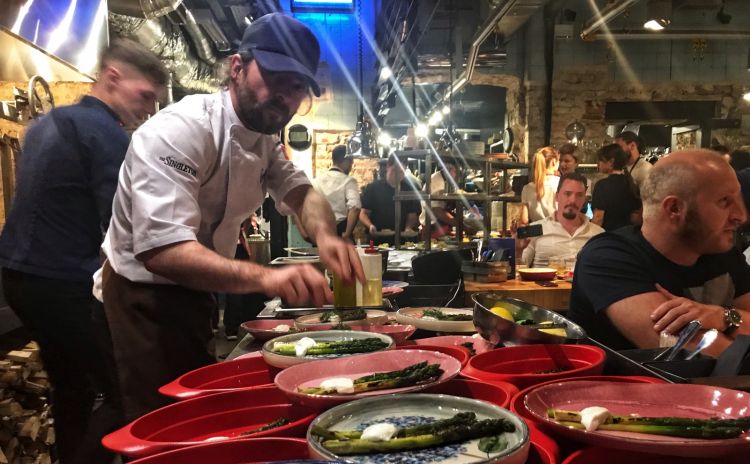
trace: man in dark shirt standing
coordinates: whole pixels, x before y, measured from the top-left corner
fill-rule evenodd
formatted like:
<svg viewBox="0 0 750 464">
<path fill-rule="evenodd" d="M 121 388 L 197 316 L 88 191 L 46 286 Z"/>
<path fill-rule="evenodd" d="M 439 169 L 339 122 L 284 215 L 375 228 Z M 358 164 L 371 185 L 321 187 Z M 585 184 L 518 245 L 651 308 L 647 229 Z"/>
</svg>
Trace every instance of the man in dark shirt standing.
<svg viewBox="0 0 750 464">
<path fill-rule="evenodd" d="M 706 150 L 692 150 L 674 153 L 656 163 L 648 175 L 641 190 L 644 212 L 643 227 L 630 226 L 594 237 L 580 252 L 575 271 L 568 316 L 583 327 L 591 337 L 615 349 L 659 347 L 660 331 L 675 335 L 691 320 L 699 319 L 704 330 L 714 328 L 723 333 L 705 352 L 714 356 L 728 347 L 737 334 L 750 335 L 750 267 L 734 244 L 734 232 L 748 218 L 737 179 L 729 165 L 717 153 Z"/>
<path fill-rule="evenodd" d="M 101 336 L 92 324 L 92 311 L 95 300 L 92 294 L 93 274 L 100 267 L 99 250 L 105 230 L 109 223 L 119 170 L 129 144 L 129 138 L 123 127 L 136 125 L 155 111 L 158 98 L 163 94 L 169 75 L 158 58 L 144 47 L 129 40 L 115 40 L 101 57 L 98 79 L 78 104 L 54 109 L 30 127 L 25 136 L 18 174 L 16 196 L 0 238 L 0 261 L 3 287 L 10 306 L 39 343 L 43 361 L 53 387 L 52 404 L 59 458 L 62 464 L 104 462 L 112 459 L 98 442 L 114 424 L 100 424 L 92 412 L 96 394 L 111 388 L 105 362 L 96 338 Z"/>
<path fill-rule="evenodd" d="M 406 192 L 419 190 L 404 182 L 404 171 L 399 161 L 392 155 L 387 162 L 385 179 L 379 179 L 369 184 L 364 190 L 362 196 L 362 208 L 358 219 L 365 225 L 371 237 L 378 231 L 386 230 L 395 231 L 395 200 L 396 186 L 401 185 L 401 191 Z M 401 205 L 401 230 L 410 231 L 416 231 L 421 210 L 420 201 L 403 201 Z"/>
</svg>

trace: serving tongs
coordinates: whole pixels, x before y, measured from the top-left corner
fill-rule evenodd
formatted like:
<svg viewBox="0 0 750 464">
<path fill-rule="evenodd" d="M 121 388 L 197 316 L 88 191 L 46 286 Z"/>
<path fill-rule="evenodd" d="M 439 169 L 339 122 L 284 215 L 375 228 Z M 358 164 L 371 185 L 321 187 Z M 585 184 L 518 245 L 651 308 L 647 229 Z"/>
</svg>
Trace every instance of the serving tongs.
<svg viewBox="0 0 750 464">
<path fill-rule="evenodd" d="M 681 349 L 695 336 L 702 326 L 701 322 L 697 320 L 693 320 L 686 325 L 679 334 L 677 341 L 674 346 L 670 347 L 659 353 L 653 360 L 657 361 L 661 360 L 666 361 L 673 361 Z"/>
</svg>

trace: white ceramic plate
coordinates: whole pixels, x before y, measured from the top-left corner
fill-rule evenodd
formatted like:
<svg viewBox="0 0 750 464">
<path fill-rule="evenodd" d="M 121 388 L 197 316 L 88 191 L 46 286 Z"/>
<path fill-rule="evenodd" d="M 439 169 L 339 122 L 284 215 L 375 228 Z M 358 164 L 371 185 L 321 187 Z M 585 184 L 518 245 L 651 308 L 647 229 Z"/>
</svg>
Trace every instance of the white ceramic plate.
<svg viewBox="0 0 750 464">
<path fill-rule="evenodd" d="M 382 351 L 390 349 L 394 346 L 393 339 L 386 335 L 378 333 L 342 330 L 334 330 L 330 331 L 305 332 L 287 335 L 270 340 L 264 344 L 261 350 L 263 357 L 268 364 L 275 367 L 283 369 L 295 365 L 312 361 L 358 355 L 363 353 L 359 353 L 340 355 L 328 355 L 316 356 L 308 355 L 299 357 L 283 355 L 273 352 L 274 343 L 280 342 L 289 343 L 293 343 L 304 337 L 309 337 L 317 342 L 328 341 L 353 340 L 357 339 L 376 338 L 383 340 L 388 345 Z"/>
<path fill-rule="evenodd" d="M 473 317 L 473 309 L 434 307 L 412 307 L 410 308 L 403 308 L 398 311 L 396 315 L 396 320 L 400 323 L 413 325 L 420 329 L 437 332 L 454 333 L 468 333 L 476 331 L 474 325 L 473 320 L 463 321 L 450 321 L 431 319 L 424 319 L 423 314 L 424 310 L 433 309 L 439 310 L 445 314 L 461 314 Z"/>
<path fill-rule="evenodd" d="M 522 464 L 526 462 L 530 445 L 528 428 L 520 418 L 511 412 L 489 403 L 477 400 L 447 395 L 412 393 L 391 395 L 361 399 L 334 407 L 317 417 L 308 428 L 307 437 L 311 458 L 333 460 L 344 459 L 348 462 L 373 464 L 378 463 L 414 463 L 427 464 L 431 463 L 454 464 L 499 462 L 509 464 Z M 388 422 L 400 426 L 408 426 L 451 418 L 459 412 L 474 412 L 479 420 L 503 418 L 513 422 L 516 431 L 503 434 L 508 441 L 508 447 L 501 452 L 488 455 L 478 449 L 479 438 L 461 443 L 411 451 L 353 456 L 338 456 L 325 449 L 310 431 L 316 426 L 331 430 L 361 430 L 374 423 Z"/>
</svg>

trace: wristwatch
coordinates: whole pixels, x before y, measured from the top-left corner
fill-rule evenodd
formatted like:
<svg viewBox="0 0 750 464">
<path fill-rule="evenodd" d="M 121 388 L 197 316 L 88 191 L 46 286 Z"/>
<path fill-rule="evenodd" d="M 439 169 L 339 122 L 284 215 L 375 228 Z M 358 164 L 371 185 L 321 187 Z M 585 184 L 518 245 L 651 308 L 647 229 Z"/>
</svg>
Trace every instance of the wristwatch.
<svg viewBox="0 0 750 464">
<path fill-rule="evenodd" d="M 724 322 L 726 326 L 723 333 L 727 335 L 730 335 L 738 329 L 743 322 L 742 317 L 738 310 L 733 307 L 729 306 L 724 306 Z"/>
</svg>

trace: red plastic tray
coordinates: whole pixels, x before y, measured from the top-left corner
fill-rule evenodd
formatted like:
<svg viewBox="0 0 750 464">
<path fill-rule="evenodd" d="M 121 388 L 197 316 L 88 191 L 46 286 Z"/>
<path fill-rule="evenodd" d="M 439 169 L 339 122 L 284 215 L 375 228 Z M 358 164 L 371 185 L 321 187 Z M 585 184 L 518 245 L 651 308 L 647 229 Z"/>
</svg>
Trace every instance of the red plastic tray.
<svg viewBox="0 0 750 464">
<path fill-rule="evenodd" d="M 560 451 L 558 445 L 553 439 L 542 432 L 529 422 L 526 421 L 530 431 L 531 446 L 528 458 L 526 464 L 559 464 Z"/>
<path fill-rule="evenodd" d="M 511 383 L 522 389 L 539 383 L 566 378 L 595 375 L 601 374 L 607 354 L 600 348 L 587 345 L 540 345 L 521 345 L 495 349 L 472 357 L 468 363 L 461 371 L 461 376 L 484 381 L 494 381 L 498 380 Z M 573 370 L 543 374 L 534 374 L 533 371 L 539 371 L 559 367 L 558 357 L 566 359 L 573 366 Z"/>
<path fill-rule="evenodd" d="M 674 457 L 661 455 L 653 455 L 623 450 L 616 450 L 592 447 L 579 450 L 571 454 L 562 464 L 599 464 L 603 463 L 610 464 L 742 464 L 747 464 L 748 458 L 727 458 L 717 459 Z"/>
<path fill-rule="evenodd" d="M 169 450 L 206 443 L 206 439 L 213 437 L 246 438 L 251 437 L 240 437 L 238 433 L 258 428 L 282 417 L 288 418 L 291 422 L 287 425 L 254 434 L 252 438 L 271 436 L 278 437 L 304 437 L 307 427 L 316 416 L 318 412 L 298 405 L 292 406 L 286 396 L 274 386 L 263 386 L 195 398 L 172 404 L 142 416 L 121 429 L 106 436 L 101 440 L 104 446 L 118 453 L 131 457 L 141 457 Z"/>
<path fill-rule="evenodd" d="M 485 401 L 507 409 L 511 398 L 518 390 L 514 385 L 504 382 L 495 382 L 491 383 L 473 380 L 461 379 L 454 379 L 444 384 L 424 390 L 425 393 L 439 393 L 475 399 Z"/>
<path fill-rule="evenodd" d="M 158 391 L 163 395 L 180 400 L 239 389 L 273 384 L 274 370 L 270 369 L 262 357 L 248 357 L 202 367 L 184 374 L 175 380 L 161 387 Z"/>
<path fill-rule="evenodd" d="M 291 438 L 255 438 L 213 443 L 189 447 L 157 454 L 130 462 L 133 464 L 248 464 L 280 460 L 303 459 L 309 459 L 307 443 L 305 439 Z"/>
</svg>

